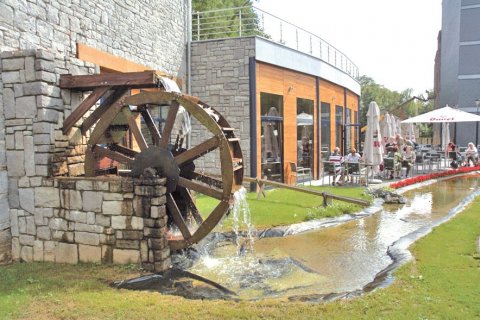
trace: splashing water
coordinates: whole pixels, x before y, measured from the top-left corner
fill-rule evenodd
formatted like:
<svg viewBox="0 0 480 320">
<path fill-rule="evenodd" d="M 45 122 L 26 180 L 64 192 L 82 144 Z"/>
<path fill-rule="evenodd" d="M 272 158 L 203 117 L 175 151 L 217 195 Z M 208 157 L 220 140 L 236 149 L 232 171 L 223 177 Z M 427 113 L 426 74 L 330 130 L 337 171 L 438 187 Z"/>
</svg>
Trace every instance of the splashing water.
<svg viewBox="0 0 480 320">
<path fill-rule="evenodd" d="M 239 190 L 234 193 L 234 203 L 231 211 L 232 215 L 232 226 L 235 236 L 235 242 L 237 246 L 237 251 L 238 255 L 244 255 L 247 251 L 254 252 L 254 235 L 255 231 L 251 223 L 251 215 L 247 201 L 246 197 L 247 191 L 243 186 Z M 245 232 L 242 234 L 239 229 L 243 226 L 245 227 Z"/>
</svg>

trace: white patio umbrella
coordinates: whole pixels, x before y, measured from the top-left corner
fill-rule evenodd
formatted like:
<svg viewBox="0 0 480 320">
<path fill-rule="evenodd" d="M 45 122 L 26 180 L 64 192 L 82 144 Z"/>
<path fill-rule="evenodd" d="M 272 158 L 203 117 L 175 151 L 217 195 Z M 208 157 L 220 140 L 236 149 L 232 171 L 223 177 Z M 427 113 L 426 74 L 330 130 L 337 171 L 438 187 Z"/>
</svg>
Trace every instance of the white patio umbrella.
<svg viewBox="0 0 480 320">
<path fill-rule="evenodd" d="M 308 114 L 304 112 L 301 113 L 297 115 L 297 126 L 304 126 L 309 125 L 309 126 L 313 125 L 313 116 Z"/>
<path fill-rule="evenodd" d="M 372 166 L 372 172 L 376 174 L 379 170 L 379 166 L 383 161 L 383 152 L 382 139 L 380 131 L 379 119 L 380 115 L 380 111 L 378 106 L 376 102 L 372 101 L 369 106 L 367 114 L 367 128 L 365 136 L 365 140 L 363 152 L 363 157 L 366 164 Z"/>
<path fill-rule="evenodd" d="M 449 123 L 444 122 L 443 124 L 442 122 L 442 147 L 444 151 L 445 149 L 445 153 L 447 153 L 447 146 L 450 141 L 450 134 Z"/>
<path fill-rule="evenodd" d="M 408 123 L 407 126 L 406 135 L 406 139 L 411 141 L 416 142 L 415 129 L 415 125 L 412 123 Z"/>
<path fill-rule="evenodd" d="M 452 108 L 448 106 L 441 108 L 401 121 L 403 123 L 433 123 L 456 122 L 475 122 L 480 121 L 480 116 L 475 114 Z"/>
<path fill-rule="evenodd" d="M 403 136 L 401 128 L 401 123 L 400 118 L 396 117 L 395 118 L 395 124 L 396 130 L 396 134 L 400 134 L 398 135 Z"/>
<path fill-rule="evenodd" d="M 389 141 L 389 137 L 393 136 L 392 128 L 391 123 L 391 117 L 387 112 L 384 116 L 383 124 L 384 122 L 383 131 L 383 147 Z"/>
</svg>

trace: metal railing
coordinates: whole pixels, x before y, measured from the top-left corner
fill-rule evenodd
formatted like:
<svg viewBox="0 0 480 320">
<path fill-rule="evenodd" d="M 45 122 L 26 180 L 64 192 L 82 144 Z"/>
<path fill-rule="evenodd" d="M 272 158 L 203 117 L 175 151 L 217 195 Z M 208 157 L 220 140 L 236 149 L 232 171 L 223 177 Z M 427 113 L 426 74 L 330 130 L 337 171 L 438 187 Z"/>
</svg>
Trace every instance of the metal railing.
<svg viewBox="0 0 480 320">
<path fill-rule="evenodd" d="M 355 79 L 359 76 L 358 68 L 347 56 L 323 39 L 308 31 L 253 6 L 240 7 L 199 12 L 192 13 L 192 41 L 197 41 L 211 39 L 233 38 L 256 35 L 270 40 L 318 58 L 343 71 Z"/>
</svg>

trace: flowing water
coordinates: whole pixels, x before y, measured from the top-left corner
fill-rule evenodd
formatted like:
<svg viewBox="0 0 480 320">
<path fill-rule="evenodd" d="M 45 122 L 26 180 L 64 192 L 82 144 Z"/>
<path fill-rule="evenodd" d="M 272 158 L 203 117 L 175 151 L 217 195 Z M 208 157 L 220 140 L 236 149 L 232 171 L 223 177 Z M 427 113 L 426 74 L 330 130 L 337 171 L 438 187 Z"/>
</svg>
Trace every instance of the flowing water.
<svg viewBox="0 0 480 320">
<path fill-rule="evenodd" d="M 289 297 L 302 295 L 327 294 L 337 292 L 350 292 L 361 289 L 366 285 L 372 282 L 377 274 L 392 264 L 392 258 L 386 251 L 397 240 L 406 238 L 414 232 L 431 225 L 446 217 L 464 199 L 478 189 L 479 175 L 468 175 L 463 177 L 457 177 L 445 180 L 403 193 L 408 202 L 403 205 L 386 205 L 376 214 L 348 221 L 335 226 L 283 237 L 255 239 L 257 241 L 248 240 L 251 249 L 245 254 L 240 254 L 239 243 L 219 242 L 192 265 L 189 271 L 212 280 L 237 293 L 240 299 L 254 299 L 274 297 Z"/>
</svg>

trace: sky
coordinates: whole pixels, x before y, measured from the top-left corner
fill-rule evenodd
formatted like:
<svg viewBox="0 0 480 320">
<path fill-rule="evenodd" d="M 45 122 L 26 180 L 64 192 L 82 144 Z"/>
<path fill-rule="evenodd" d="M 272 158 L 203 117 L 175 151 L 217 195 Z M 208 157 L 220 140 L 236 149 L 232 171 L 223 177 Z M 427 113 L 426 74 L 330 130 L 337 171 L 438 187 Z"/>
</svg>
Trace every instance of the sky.
<svg viewBox="0 0 480 320">
<path fill-rule="evenodd" d="M 374 79 L 376 83 L 380 84 L 391 90 L 402 91 L 408 88 L 413 88 L 413 94 L 422 94 L 428 89 L 433 89 L 434 77 L 434 60 L 437 47 L 437 39 L 441 26 L 441 0 L 404 0 L 400 1 L 384 0 L 297 0 L 293 1 L 279 0 L 260 0 L 253 3 L 256 7 L 309 31 L 325 40 L 348 56 L 358 66 L 360 75 L 365 75 Z"/>
</svg>

